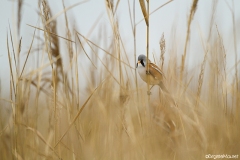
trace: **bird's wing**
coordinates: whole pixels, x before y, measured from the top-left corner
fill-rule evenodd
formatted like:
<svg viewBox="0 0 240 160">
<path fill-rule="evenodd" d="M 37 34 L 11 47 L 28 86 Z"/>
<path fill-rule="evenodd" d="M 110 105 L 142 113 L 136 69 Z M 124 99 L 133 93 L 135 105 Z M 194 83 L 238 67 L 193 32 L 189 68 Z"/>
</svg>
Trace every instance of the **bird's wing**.
<svg viewBox="0 0 240 160">
<path fill-rule="evenodd" d="M 161 69 L 156 65 L 153 63 L 149 63 L 149 71 L 152 76 L 156 79 L 163 80 L 161 79 L 165 78 L 163 73 Z"/>
</svg>

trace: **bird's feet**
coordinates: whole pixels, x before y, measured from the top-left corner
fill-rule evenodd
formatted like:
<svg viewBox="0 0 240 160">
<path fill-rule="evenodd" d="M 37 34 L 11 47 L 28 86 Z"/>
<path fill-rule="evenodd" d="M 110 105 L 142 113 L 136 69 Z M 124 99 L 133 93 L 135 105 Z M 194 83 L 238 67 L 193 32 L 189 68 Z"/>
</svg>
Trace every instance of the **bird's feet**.
<svg viewBox="0 0 240 160">
<path fill-rule="evenodd" d="M 146 74 L 149 75 L 151 73 L 147 70 L 146 69 Z"/>
</svg>

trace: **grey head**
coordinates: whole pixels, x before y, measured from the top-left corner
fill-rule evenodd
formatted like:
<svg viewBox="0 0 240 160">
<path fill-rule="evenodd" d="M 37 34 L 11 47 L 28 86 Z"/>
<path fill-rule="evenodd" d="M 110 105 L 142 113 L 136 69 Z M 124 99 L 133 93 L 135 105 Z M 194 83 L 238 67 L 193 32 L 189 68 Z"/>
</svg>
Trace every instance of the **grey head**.
<svg viewBox="0 0 240 160">
<path fill-rule="evenodd" d="M 142 54 L 138 56 L 138 62 L 136 66 L 137 68 L 140 61 L 141 65 L 145 67 L 147 58 L 145 55 Z M 151 60 L 147 61 L 150 62 L 150 61 Z"/>
<path fill-rule="evenodd" d="M 138 61 L 142 61 L 146 62 L 147 57 L 144 55 L 142 54 L 138 56 Z"/>
</svg>

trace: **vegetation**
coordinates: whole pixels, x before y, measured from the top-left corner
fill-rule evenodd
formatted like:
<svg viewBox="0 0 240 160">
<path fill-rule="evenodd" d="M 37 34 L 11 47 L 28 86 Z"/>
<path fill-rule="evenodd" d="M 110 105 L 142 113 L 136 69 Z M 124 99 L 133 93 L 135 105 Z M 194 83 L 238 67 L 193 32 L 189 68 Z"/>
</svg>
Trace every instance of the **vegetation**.
<svg viewBox="0 0 240 160">
<path fill-rule="evenodd" d="M 129 59 L 119 29 L 120 24 L 116 15 L 120 1 L 114 1 L 106 0 L 106 9 L 112 29 L 113 35 L 111 43 L 107 43 L 106 36 L 99 30 L 99 39 L 94 41 L 69 25 L 71 23 L 66 13 L 72 7 L 65 7 L 61 14 L 65 15 L 65 27 L 66 37 L 58 36 L 56 16 L 52 14 L 50 6 L 46 0 L 40 0 L 39 5 L 39 14 L 41 25 L 30 24 L 22 27 L 33 27 L 34 31 L 27 55 L 21 52 L 21 38 L 15 46 L 10 25 L 7 37 L 7 44 L 10 73 L 9 99 L 0 98 L 0 106 L 8 106 L 11 110 L 10 116 L 0 116 L 0 159 L 136 159 L 205 159 L 205 155 L 239 155 L 240 141 L 240 104 L 239 69 L 237 53 L 237 41 L 235 13 L 232 8 L 233 25 L 232 25 L 235 59 L 231 69 L 227 68 L 228 58 L 227 49 L 224 45 L 222 35 L 214 21 L 214 14 L 218 1 L 213 1 L 211 20 L 207 41 L 203 40 L 202 35 L 199 36 L 202 42 L 203 52 L 203 59 L 201 64 L 194 74 L 189 74 L 190 70 L 186 64 L 189 53 L 188 48 L 191 43 L 191 23 L 197 10 L 198 0 L 194 0 L 189 12 L 185 45 L 181 55 L 174 54 L 174 43 L 170 49 L 165 45 L 172 42 L 166 42 L 164 37 L 169 36 L 163 34 L 160 41 L 160 53 L 153 54 L 155 63 L 165 71 L 166 83 L 177 105 L 173 105 L 169 97 L 156 87 L 151 90 L 151 95 L 147 95 L 149 86 L 139 86 L 138 74 L 133 63 Z M 132 47 L 136 63 L 136 35 L 135 8 L 129 6 L 129 15 L 131 20 L 134 43 Z M 144 1 L 140 0 L 132 3 L 138 3 L 142 10 L 147 28 L 151 30 L 148 8 L 150 1 Z M 18 30 L 21 25 L 21 11 L 23 3 L 19 0 L 18 7 Z M 66 44 L 64 49 L 60 44 L 60 40 Z M 168 62 L 165 58 L 167 54 L 171 57 Z M 159 8 L 175 1 L 169 1 Z M 0 107 L 1 112 L 5 114 L 4 108 Z M 146 43 L 152 43 L 149 39 Z M 102 48 L 102 42 L 106 42 Z M 0 91 L 0 96 L 4 94 Z M 81 5 L 81 2 L 75 5 Z"/>
</svg>

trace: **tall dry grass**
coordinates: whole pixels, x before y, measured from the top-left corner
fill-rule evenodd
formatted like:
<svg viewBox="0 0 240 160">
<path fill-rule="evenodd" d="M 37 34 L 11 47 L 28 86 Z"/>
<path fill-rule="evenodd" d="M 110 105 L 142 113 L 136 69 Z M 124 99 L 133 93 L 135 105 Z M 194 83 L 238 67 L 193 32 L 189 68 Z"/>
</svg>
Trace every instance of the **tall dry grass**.
<svg viewBox="0 0 240 160">
<path fill-rule="evenodd" d="M 21 38 L 17 41 L 19 45 L 14 46 L 11 27 L 9 27 L 6 46 L 8 51 L 10 74 L 9 99 L 0 98 L 0 104 L 12 109 L 4 117 L 4 113 L 8 112 L 1 108 L 0 139 L 0 159 L 147 159 L 205 159 L 206 154 L 218 154 L 239 155 L 240 141 L 239 94 L 238 83 L 238 73 L 231 82 L 226 66 L 228 56 L 221 34 L 216 26 L 212 22 L 207 43 L 202 40 L 203 52 L 204 57 L 198 72 L 193 75 L 197 79 L 193 87 L 188 84 L 195 78 L 186 76 L 189 70 L 185 65 L 186 57 L 189 53 L 186 49 L 190 40 L 190 27 L 194 14 L 197 10 L 197 1 L 194 1 L 190 12 L 186 42 L 182 58 L 173 53 L 169 53 L 166 44 L 172 42 L 166 42 L 163 34 L 160 41 L 160 59 L 155 62 L 162 68 L 166 63 L 166 83 L 178 107 L 172 105 L 167 96 L 153 89 L 151 95 L 147 96 L 147 88 L 138 86 L 137 73 L 133 63 L 129 61 L 119 29 L 119 23 L 117 14 L 119 1 L 106 0 L 106 8 L 112 29 L 113 41 L 104 48 L 98 44 L 107 40 L 105 31 L 99 31 L 98 38 L 90 38 L 80 33 L 77 28 L 71 27 L 66 10 L 72 7 L 67 7 L 63 4 L 65 19 L 66 37 L 58 36 L 57 27 L 58 23 L 52 14 L 51 8 L 46 0 L 41 0 L 39 4 L 39 17 L 42 23 L 38 26 L 31 25 L 34 31 L 29 49 L 25 59 L 21 50 L 22 42 Z M 129 15 L 131 20 L 134 43 L 134 55 L 136 64 L 136 36 L 135 7 L 131 8 L 129 0 Z M 149 24 L 149 9 L 144 8 L 152 1 L 139 1 L 148 30 L 152 28 Z M 60 48 L 60 40 L 66 44 L 64 55 Z M 172 55 L 169 61 L 164 58 L 167 53 Z M 28 60 L 37 52 L 38 54 L 33 61 Z M 180 71 L 176 59 L 181 59 Z M 18 25 L 21 20 L 21 14 L 18 14 Z M 172 46 L 170 51 L 174 51 L 176 46 Z M 234 66 L 237 73 L 237 60 Z M 0 95 L 4 95 L 0 87 Z M 23 1 L 18 1 L 20 7 Z M 80 61 L 85 57 L 85 62 Z M 213 8 L 217 5 L 213 2 Z M 36 47 L 34 41 L 38 42 Z M 100 56 L 101 51 L 104 55 Z M 212 34 L 213 31 L 218 34 Z"/>
</svg>

